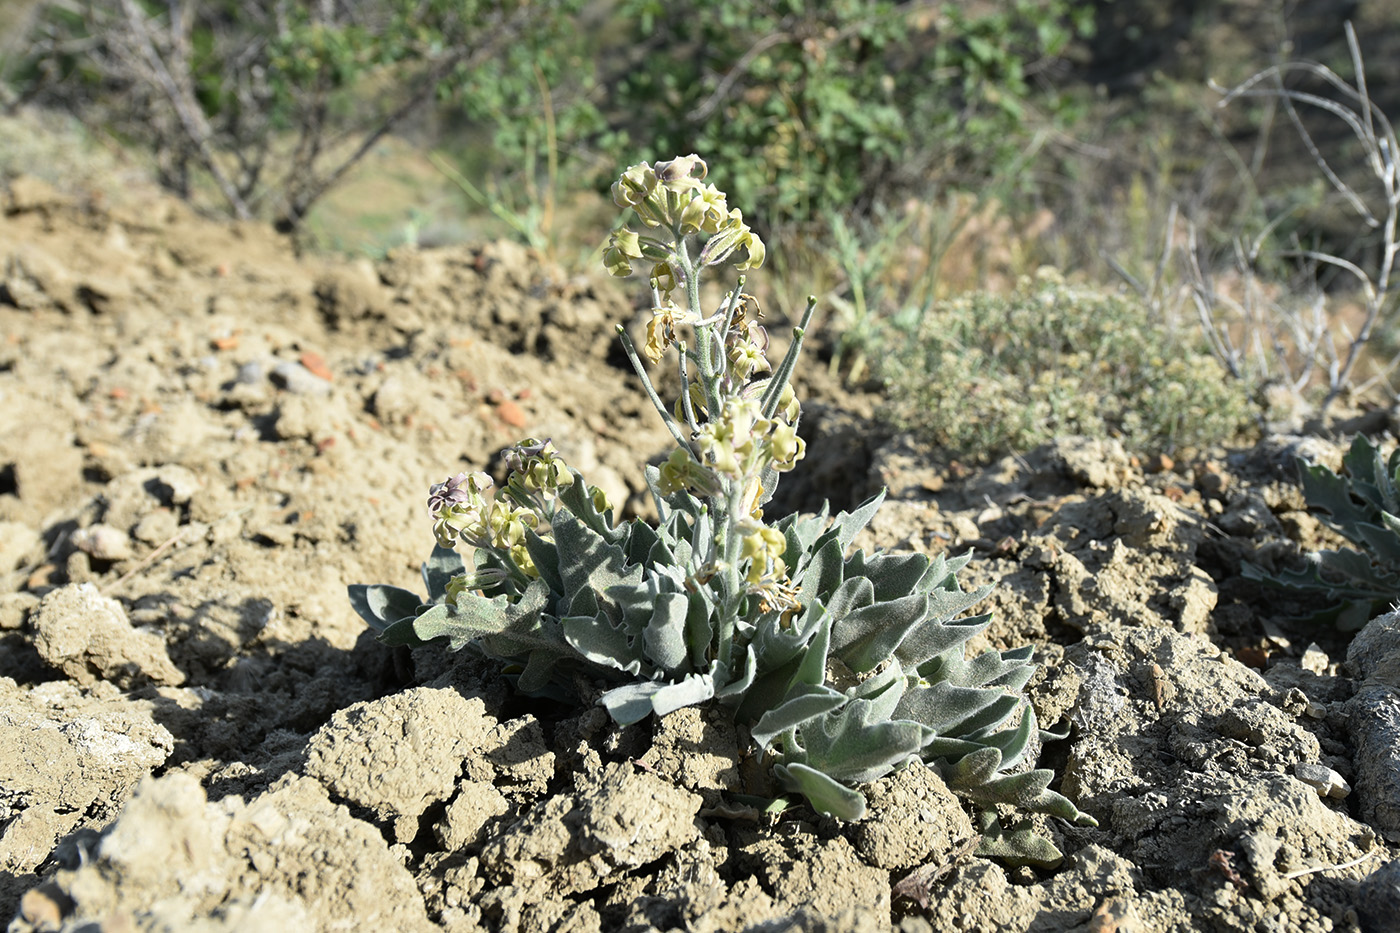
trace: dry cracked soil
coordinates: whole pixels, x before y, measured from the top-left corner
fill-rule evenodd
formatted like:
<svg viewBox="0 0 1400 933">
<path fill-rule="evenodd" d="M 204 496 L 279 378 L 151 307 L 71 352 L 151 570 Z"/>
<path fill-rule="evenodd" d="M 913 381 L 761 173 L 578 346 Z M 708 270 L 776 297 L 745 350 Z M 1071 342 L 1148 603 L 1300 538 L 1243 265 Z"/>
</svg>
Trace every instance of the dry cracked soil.
<svg viewBox="0 0 1400 933">
<path fill-rule="evenodd" d="M 12 931 L 423 930 L 591 933 L 598 931 L 1389 931 L 1400 916 L 1400 619 L 1385 616 L 1354 637 L 1288 620 L 1291 602 L 1241 578 L 1242 562 L 1293 566 L 1331 538 L 1300 497 L 1292 457 L 1339 463 L 1341 447 L 1315 437 L 1270 435 L 1247 449 L 1185 452 L 1173 463 L 1136 457 L 1113 441 L 1073 438 L 975 469 L 953 463 L 870 420 L 871 400 L 815 379 L 803 385 L 810 456 L 784 488 L 783 507 L 848 506 L 882 485 L 891 495 L 862 545 L 975 554 L 966 583 L 994 582 L 995 622 L 973 648 L 1035 647 L 1041 670 L 1029 689 L 1041 721 L 1066 731 L 1040 757 L 1098 828 L 1031 819 L 1065 854 L 1057 866 L 1019 864 L 975 855 L 980 815 L 919 764 L 869 786 L 870 817 L 848 825 L 797 805 L 775 816 L 735 797 L 756 770 L 733 726 L 699 709 L 620 729 L 597 708 L 568 708 L 516 696 L 487 662 L 435 648 L 389 650 L 373 640 L 346 600 L 347 584 L 379 581 L 412 588 L 432 537 L 423 504 L 428 485 L 464 468 L 499 468 L 499 452 L 525 434 L 546 437 L 613 499 L 644 511 L 640 464 L 667 452 L 666 437 L 614 346 L 613 323 L 638 319 L 626 293 L 601 278 L 572 276 L 511 243 L 395 251 L 380 261 L 303 257 L 264 226 L 211 222 L 151 190 L 61 190 L 24 175 L 5 186 L 0 244 L 0 915 Z"/>
</svg>

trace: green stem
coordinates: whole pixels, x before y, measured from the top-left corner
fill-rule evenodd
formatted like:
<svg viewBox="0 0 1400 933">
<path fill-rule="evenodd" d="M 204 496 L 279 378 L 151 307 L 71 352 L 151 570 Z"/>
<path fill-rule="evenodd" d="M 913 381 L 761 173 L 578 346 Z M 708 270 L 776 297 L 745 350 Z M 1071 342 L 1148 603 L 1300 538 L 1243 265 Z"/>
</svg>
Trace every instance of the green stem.
<svg viewBox="0 0 1400 933">
<path fill-rule="evenodd" d="M 616 329 L 625 352 L 643 384 L 646 393 L 661 416 L 664 423 L 678 444 L 689 447 L 688 442 L 678 428 L 672 415 L 668 412 L 650 380 L 635 349 L 635 345 L 623 325 L 618 324 Z"/>
<path fill-rule="evenodd" d="M 792 341 L 786 354 L 765 391 L 761 401 L 762 416 L 766 419 L 772 419 L 785 387 L 789 381 L 796 365 L 806 331 L 813 317 L 816 300 L 814 296 L 809 296 L 806 310 L 799 326 L 793 329 Z"/>
<path fill-rule="evenodd" d="M 709 419 L 713 420 L 721 416 L 723 408 L 719 385 L 724 369 L 722 334 L 718 356 L 716 352 L 714 325 L 696 325 L 697 355 Z M 694 265 L 683 237 L 678 237 L 676 243 L 676 256 L 684 277 L 689 310 L 697 321 L 705 318 L 700 299 L 698 270 Z"/>
<path fill-rule="evenodd" d="M 682 410 L 692 435 L 700 431 L 690 395 L 689 387 L 690 387 L 688 370 L 686 365 L 687 355 L 686 343 L 682 342 L 677 344 L 678 354 L 678 366 L 682 389 L 681 400 Z"/>
<path fill-rule="evenodd" d="M 727 488 L 723 492 L 726 498 L 726 507 L 717 524 L 716 537 L 722 552 L 716 556 L 723 567 L 719 609 L 718 658 L 727 676 L 733 673 L 732 667 L 733 641 L 743 590 L 740 584 L 739 552 L 740 538 L 737 515 L 742 506 L 743 489 L 741 485 L 727 479 Z"/>
</svg>

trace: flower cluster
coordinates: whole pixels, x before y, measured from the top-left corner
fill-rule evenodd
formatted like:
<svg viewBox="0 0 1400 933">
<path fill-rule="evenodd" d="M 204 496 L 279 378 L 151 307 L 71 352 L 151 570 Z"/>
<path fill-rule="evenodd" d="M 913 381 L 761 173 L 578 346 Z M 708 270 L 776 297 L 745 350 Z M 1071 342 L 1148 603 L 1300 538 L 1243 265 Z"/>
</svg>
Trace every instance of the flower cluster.
<svg viewBox="0 0 1400 933">
<path fill-rule="evenodd" d="M 746 254 L 737 267 L 741 271 L 762 266 L 766 253 L 761 239 L 743 221 L 742 212 L 727 206 L 726 195 L 712 184 L 702 183 L 708 172 L 707 164 L 695 154 L 652 165 L 644 162 L 629 168 L 612 187 L 613 200 L 620 208 L 631 208 L 645 227 L 660 228 L 661 236 L 644 234 L 625 227 L 614 232 L 604 253 L 604 265 L 613 275 L 630 276 L 633 261 L 645 259 L 653 263 L 652 281 L 657 290 L 668 297 L 679 279 L 673 255 L 673 242 L 664 237 L 668 233 L 679 238 L 703 233 L 709 236 L 698 257 L 700 266 L 715 266 L 729 260 L 740 248 Z"/>
<path fill-rule="evenodd" d="M 784 536 L 762 524 L 762 503 L 774 484 L 767 473 L 790 471 L 805 454 L 805 444 L 795 430 L 801 409 L 789 381 L 791 366 L 776 371 L 767 356 L 770 344 L 759 303 L 740 286 L 727 294 L 713 314 L 705 313 L 695 283 L 701 270 L 735 257 L 742 250 L 741 270 L 762 265 L 765 246 L 715 186 L 704 182 L 709 167 L 693 154 L 651 166 L 644 162 L 627 169 L 613 186 L 614 202 L 633 211 L 642 229 L 623 227 L 612 234 L 603 261 L 613 275 L 628 276 L 636 262 L 650 263 L 654 304 L 641 353 L 655 366 L 675 347 L 684 391 L 669 412 L 646 384 L 679 445 L 659 469 L 658 490 L 666 496 L 684 492 L 708 499 L 728 531 L 711 564 L 734 575 L 733 583 L 745 582 L 754 594 L 782 583 Z M 696 256 L 691 254 L 690 241 L 705 236 Z M 685 304 L 678 304 L 672 294 L 684 285 Z M 647 375 L 633 353 L 633 361 L 645 382 Z M 685 327 L 695 335 L 687 342 Z"/>
<path fill-rule="evenodd" d="M 495 482 L 484 472 L 463 472 L 429 488 L 428 509 L 434 521 L 434 533 L 439 546 L 451 548 L 459 541 L 472 548 L 493 550 L 509 557 L 510 562 L 527 579 L 539 576 L 526 544 L 527 530 L 545 536 L 553 516 L 556 498 L 575 483 L 575 476 L 548 439 L 527 438 L 504 453 L 509 476 L 503 491 L 489 501 L 484 494 Z M 600 513 L 611 507 L 605 495 L 596 487 L 588 488 L 594 506 Z"/>
</svg>

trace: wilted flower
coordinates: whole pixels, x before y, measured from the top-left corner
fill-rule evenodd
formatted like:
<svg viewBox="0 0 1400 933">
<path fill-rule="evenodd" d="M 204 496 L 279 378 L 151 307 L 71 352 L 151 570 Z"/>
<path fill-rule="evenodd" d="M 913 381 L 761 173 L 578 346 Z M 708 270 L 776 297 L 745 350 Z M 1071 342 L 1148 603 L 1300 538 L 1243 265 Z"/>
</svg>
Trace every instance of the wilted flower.
<svg viewBox="0 0 1400 933">
<path fill-rule="evenodd" d="M 486 530 L 485 515 L 488 505 L 482 494 L 493 482 L 489 475 L 482 472 L 463 472 L 431 487 L 427 505 L 434 520 L 434 532 L 437 542 L 444 547 L 452 547 L 458 538 L 473 544 L 484 538 Z"/>
<path fill-rule="evenodd" d="M 470 592 L 493 587 L 508 579 L 510 573 L 500 568 L 483 568 L 452 577 L 446 585 L 447 602 L 455 604 L 462 595 Z"/>
<path fill-rule="evenodd" d="M 737 479 L 743 476 L 748 470 L 748 461 L 754 452 L 755 424 L 761 419 L 757 402 L 738 398 L 728 399 L 719 418 L 703 425 L 696 439 L 697 448 L 709 458 L 711 469 Z"/>
<path fill-rule="evenodd" d="M 766 442 L 767 448 L 771 456 L 774 469 L 780 472 L 790 471 L 805 454 L 805 441 L 797 435 L 796 428 L 790 424 L 782 422 L 770 422 L 773 426 Z"/>
<path fill-rule="evenodd" d="M 690 490 L 703 495 L 709 495 L 718 491 L 719 487 L 711 471 L 695 460 L 688 449 L 684 447 L 676 447 L 659 469 L 660 477 L 659 487 L 662 494 L 668 496 L 682 490 Z"/>
<path fill-rule="evenodd" d="M 677 341 L 676 327 L 680 324 L 694 323 L 695 318 L 672 303 L 668 302 L 664 306 L 652 309 L 653 318 L 647 323 L 647 339 L 643 349 L 644 354 L 654 364 L 659 363 L 668 348 Z"/>
</svg>

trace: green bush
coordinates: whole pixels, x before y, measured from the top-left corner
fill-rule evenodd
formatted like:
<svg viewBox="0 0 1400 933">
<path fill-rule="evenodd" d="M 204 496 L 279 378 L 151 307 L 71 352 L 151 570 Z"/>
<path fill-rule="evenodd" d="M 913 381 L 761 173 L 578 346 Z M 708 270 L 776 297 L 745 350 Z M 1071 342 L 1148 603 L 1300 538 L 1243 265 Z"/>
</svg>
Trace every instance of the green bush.
<svg viewBox="0 0 1400 933">
<path fill-rule="evenodd" d="M 1032 109 L 1051 121 L 1070 116 L 1070 104 L 1053 89 L 1039 83 L 1030 72 L 1063 55 L 1072 39 L 1093 32 L 1092 5 L 1078 0 L 1017 0 L 975 12 L 963 4 L 924 5 L 844 0 L 812 5 L 798 0 L 695 2 L 623 0 L 619 18 L 630 30 L 626 49 L 642 51 L 628 58 L 612 99 L 618 156 L 634 150 L 629 134 L 660 152 L 701 152 L 727 168 L 727 186 L 737 201 L 767 204 L 770 224 L 812 220 L 835 204 L 858 213 L 901 196 L 926 194 L 931 184 L 978 184 L 1017 157 L 1034 131 Z"/>
<path fill-rule="evenodd" d="M 1119 437 L 1130 450 L 1157 450 L 1229 440 L 1248 430 L 1257 412 L 1245 383 L 1230 377 L 1194 334 L 1178 333 L 1153 318 L 1143 303 L 1133 297 L 1068 284 L 1055 271 L 1043 270 L 1033 279 L 1023 279 L 1010 296 L 974 293 L 935 303 L 914 338 L 903 342 L 881 369 L 890 393 L 889 419 L 956 455 L 981 459 L 1012 450 L 1025 450 L 1063 435 L 1078 434 Z"/>
</svg>

